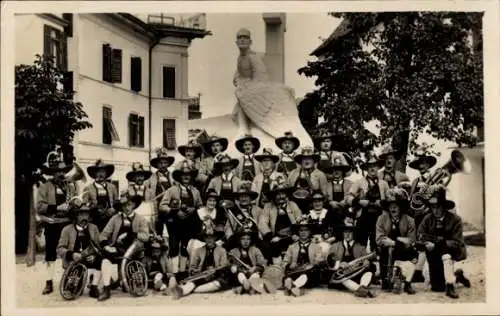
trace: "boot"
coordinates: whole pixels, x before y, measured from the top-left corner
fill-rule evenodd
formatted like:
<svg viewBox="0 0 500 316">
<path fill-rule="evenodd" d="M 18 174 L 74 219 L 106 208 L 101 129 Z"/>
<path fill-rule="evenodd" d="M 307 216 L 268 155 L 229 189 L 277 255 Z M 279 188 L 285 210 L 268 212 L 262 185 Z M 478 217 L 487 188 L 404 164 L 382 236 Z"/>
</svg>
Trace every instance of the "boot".
<svg viewBox="0 0 500 316">
<path fill-rule="evenodd" d="M 458 299 L 459 297 L 455 290 L 455 288 L 453 284 L 450 283 L 446 285 L 446 296 L 450 297 L 451 298 Z"/>
<path fill-rule="evenodd" d="M 104 286 L 101 293 L 100 294 L 98 298 L 98 301 L 104 301 L 110 298 L 111 294 L 110 293 L 110 287 L 108 286 Z"/>
<path fill-rule="evenodd" d="M 402 277 L 401 270 L 399 267 L 395 267 L 394 270 L 394 280 L 392 292 L 395 294 L 401 294 L 401 293 L 403 289 L 403 282 Z"/>
<path fill-rule="evenodd" d="M 42 295 L 46 295 L 52 293 L 53 291 L 53 281 L 51 280 L 47 280 L 46 283 L 45 287 L 42 293 Z"/>
<path fill-rule="evenodd" d="M 354 293 L 356 297 L 366 298 L 369 297 L 370 294 L 368 288 L 364 286 L 360 286 Z"/>
<path fill-rule="evenodd" d="M 456 282 L 463 284 L 466 288 L 470 288 L 471 287 L 471 283 L 470 283 L 469 279 L 467 279 L 464 275 L 464 273 L 462 269 L 458 269 L 455 273 L 456 278 Z"/>
<path fill-rule="evenodd" d="M 99 293 L 97 285 L 90 285 L 89 292 L 89 297 L 96 298 L 100 297 L 99 296 Z"/>
<path fill-rule="evenodd" d="M 235 287 L 233 290 L 234 294 L 241 295 L 243 292 L 243 287 L 241 286 L 237 286 L 239 287 Z"/>
<path fill-rule="evenodd" d="M 304 293 L 303 289 L 299 288 L 294 286 L 291 290 L 291 294 L 296 297 L 302 296 Z"/>
<path fill-rule="evenodd" d="M 183 295 L 183 291 L 181 287 L 179 286 L 174 286 L 171 291 L 171 295 L 174 300 L 176 300 L 180 299 Z"/>
<path fill-rule="evenodd" d="M 422 270 L 415 270 L 411 282 L 414 283 L 424 283 L 425 281 L 424 275 Z"/>
<path fill-rule="evenodd" d="M 412 295 L 416 293 L 415 289 L 412 286 L 411 282 L 404 282 L 404 292 L 405 292 L 410 295 Z"/>
</svg>

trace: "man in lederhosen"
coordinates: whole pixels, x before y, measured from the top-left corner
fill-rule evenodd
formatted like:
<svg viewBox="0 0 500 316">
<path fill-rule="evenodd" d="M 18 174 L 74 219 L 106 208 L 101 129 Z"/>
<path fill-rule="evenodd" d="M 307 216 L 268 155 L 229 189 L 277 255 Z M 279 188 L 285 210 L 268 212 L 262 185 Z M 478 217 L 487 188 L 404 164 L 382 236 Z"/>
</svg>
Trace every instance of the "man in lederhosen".
<svg viewBox="0 0 500 316">
<path fill-rule="evenodd" d="M 114 184 L 106 180 L 113 174 L 115 169 L 114 165 L 105 163 L 99 159 L 95 164 L 88 167 L 87 172 L 92 179 L 95 181 L 84 188 L 83 199 L 85 204 L 89 203 L 94 210 L 92 213 L 92 221 L 99 229 L 101 232 L 109 220 L 116 212 L 115 207 L 118 202 L 118 191 Z"/>
<path fill-rule="evenodd" d="M 399 295 L 403 289 L 407 294 L 416 294 L 411 282 L 418 254 L 414 246 L 416 235 L 415 221 L 407 214 L 409 205 L 407 192 L 400 188 L 395 187 L 386 191 L 386 198 L 383 202 L 383 207 L 385 211 L 379 217 L 377 221 L 376 234 L 376 240 L 380 250 L 380 268 L 382 280 L 382 290 L 390 290 Z M 392 252 L 392 256 L 389 256 L 389 252 Z"/>
<path fill-rule="evenodd" d="M 459 297 L 455 290 L 455 282 L 461 283 L 466 287 L 471 287 L 470 281 L 465 277 L 462 269 L 454 270 L 454 264 L 467 258 L 466 248 L 463 236 L 463 226 L 461 218 L 450 211 L 455 208 L 455 203 L 447 199 L 446 194 L 446 188 L 441 185 L 434 185 L 430 188 L 431 192 L 431 196 L 427 202 L 431 212 L 425 216 L 417 231 L 417 241 L 421 244 L 425 250 L 429 268 L 430 283 L 432 291 L 441 292 L 446 291 L 447 296 L 455 299 Z"/>
<path fill-rule="evenodd" d="M 131 196 L 137 196 L 141 198 L 141 201 L 149 201 L 152 197 L 152 193 L 147 185 L 145 181 L 151 178 L 152 172 L 141 163 L 139 162 L 134 162 L 132 165 L 132 170 L 126 174 L 126 178 L 129 182 L 128 191 Z"/>
<path fill-rule="evenodd" d="M 232 159 L 228 154 L 221 154 L 217 159 L 214 165 L 214 173 L 215 177 L 211 179 L 210 183 L 208 184 L 207 191 L 210 189 L 214 189 L 222 200 L 232 200 L 233 195 L 232 194 L 237 191 L 240 185 L 241 180 L 236 174 L 235 170 L 239 163 L 237 159 Z"/>
<path fill-rule="evenodd" d="M 253 181 L 253 184 L 259 194 L 258 199 L 258 207 L 263 208 L 265 203 L 269 202 L 266 195 L 271 189 L 271 183 L 279 177 L 285 177 L 285 175 L 276 171 L 276 164 L 279 160 L 279 156 L 273 154 L 272 149 L 264 148 L 262 154 L 255 156 L 255 159 L 261 164 L 262 168 L 262 173 L 257 174 Z"/>
<path fill-rule="evenodd" d="M 184 269 L 187 262 L 188 253 L 187 248 L 189 241 L 194 235 L 198 233 L 196 222 L 197 222 L 197 215 L 196 210 L 202 206 L 202 201 L 200 193 L 192 184 L 197 175 L 198 171 L 189 167 L 187 161 L 182 168 L 173 171 L 172 176 L 176 183 L 174 186 L 170 187 L 164 195 L 159 205 L 159 213 L 163 213 L 161 217 L 168 230 L 169 236 L 169 256 L 172 260 L 173 264 L 179 268 L 179 271 L 173 271 L 176 273 Z"/>
<path fill-rule="evenodd" d="M 340 153 L 332 155 L 332 163 L 329 169 L 330 169 L 331 178 L 329 181 L 328 193 L 327 198 L 329 199 L 328 203 L 332 211 L 333 222 L 337 224 L 342 225 L 345 216 L 348 211 L 348 200 L 347 196 L 354 182 L 344 177 L 351 168 L 344 155 Z M 342 239 L 342 230 L 336 229 L 333 226 L 336 239 Z"/>
<path fill-rule="evenodd" d="M 185 158 L 175 164 L 174 168 L 175 170 L 183 168 L 187 164 L 190 168 L 198 170 L 198 175 L 194 180 L 193 184 L 201 193 L 205 185 L 203 185 L 200 177 L 199 172 L 201 165 L 201 160 L 203 149 L 201 145 L 196 140 L 192 139 L 186 145 L 182 145 L 178 146 L 177 150 L 180 155 Z"/>
<path fill-rule="evenodd" d="M 207 141 L 202 144 L 204 151 L 207 156 L 201 161 L 199 173 L 198 178 L 201 183 L 206 187 L 210 181 L 215 175 L 213 174 L 214 164 L 216 160 L 215 157 L 223 153 L 227 150 L 228 146 L 228 139 L 224 137 L 220 137 L 213 134 Z"/>
<path fill-rule="evenodd" d="M 300 146 L 300 142 L 298 138 L 293 135 L 291 131 L 289 131 L 284 133 L 284 136 L 276 138 L 275 142 L 276 146 L 282 150 L 279 156 L 279 160 L 277 168 L 277 171 L 284 174 L 287 178 L 289 173 L 298 167 L 297 163 L 295 161 L 295 152 Z"/>
<path fill-rule="evenodd" d="M 304 215 L 309 211 L 309 202 L 308 198 L 311 192 L 315 190 L 321 190 L 327 197 L 328 193 L 328 181 L 325 174 L 316 168 L 314 164 L 319 161 L 320 157 L 314 151 L 312 147 L 304 147 L 300 154 L 295 157 L 295 161 L 299 164 L 299 168 L 292 171 L 289 175 L 288 180 L 289 186 L 294 188 L 294 202 L 296 202 Z M 295 194 L 300 191 L 302 194 Z"/>
<path fill-rule="evenodd" d="M 168 189 L 174 185 L 174 180 L 169 169 L 175 162 L 175 158 L 169 155 L 167 148 L 160 148 L 155 151 L 157 156 L 150 161 L 151 166 L 158 170 L 146 181 L 146 185 L 153 196 L 156 215 L 157 214 L 159 218 L 165 214 L 158 211 L 162 196 L 160 197 L 161 194 L 165 194 Z M 155 230 L 160 236 L 163 236 L 163 231 L 164 227 L 162 226 L 165 221 L 165 219 L 157 218 Z"/>
<path fill-rule="evenodd" d="M 419 171 L 419 176 L 413 180 L 409 194 L 411 195 L 417 192 L 423 187 L 428 185 L 425 184 L 429 176 L 429 170 L 436 165 L 437 161 L 436 157 L 425 153 L 426 148 L 423 146 L 418 148 L 415 154 L 415 158 L 410 162 L 408 166 L 413 169 Z M 426 260 L 425 256 L 425 252 L 421 251 L 419 255 L 412 281 L 416 283 L 425 282 L 423 271 L 424 265 Z M 415 225 L 417 229 L 425 216 L 430 211 L 426 203 L 423 201 L 422 209 L 417 210 L 409 209 L 415 221 Z"/>
<path fill-rule="evenodd" d="M 253 181 L 254 177 L 261 172 L 261 167 L 257 160 L 256 161 L 254 156 L 256 152 L 260 149 L 261 144 L 258 138 L 254 137 L 251 135 L 246 135 L 235 142 L 235 146 L 239 152 L 244 155 L 239 159 L 239 163 L 238 167 L 236 171 L 236 175 L 242 180 L 247 181 Z"/>
<path fill-rule="evenodd" d="M 388 184 L 383 180 L 379 179 L 377 171 L 382 167 L 382 162 L 373 154 L 367 154 L 365 161 L 359 166 L 367 174 L 353 184 L 347 198 L 348 203 L 352 208 L 355 213 L 356 223 L 356 231 L 355 235 L 356 241 L 366 246 L 369 239 L 370 252 L 376 249 L 375 231 L 377 218 L 382 213 L 381 205 L 381 201 L 385 199 L 386 192 L 389 188 Z"/>
<path fill-rule="evenodd" d="M 84 204 L 80 201 L 79 203 L 72 203 L 70 211 L 70 216 L 74 218 L 74 222 L 66 226 L 62 231 L 57 248 L 57 252 L 63 263 L 63 268 L 66 269 L 71 262 L 82 260 L 82 252 L 88 248 L 92 241 L 95 245 L 99 245 L 99 231 L 98 227 L 90 222 L 90 205 Z M 98 298 L 99 294 L 98 289 L 101 273 L 101 257 L 94 256 L 94 258 L 87 258 L 83 261 L 87 268 L 89 273 L 92 277 L 92 284 L 89 290 L 89 297 Z"/>
<path fill-rule="evenodd" d="M 312 288 L 320 283 L 320 271 L 318 265 L 322 264 L 325 260 L 323 253 L 319 244 L 312 242 L 311 233 L 314 233 L 317 226 L 309 221 L 308 215 L 303 215 L 296 224 L 292 225 L 293 233 L 298 235 L 298 240 L 288 247 L 281 265 L 285 272 L 284 287 L 285 295 L 300 296 L 304 294 L 303 287 Z"/>
<path fill-rule="evenodd" d="M 289 187 L 284 177 L 279 177 L 272 185 L 272 190 L 266 194 L 271 202 L 266 204 L 259 219 L 259 231 L 261 232 L 263 240 L 269 244 L 269 253 L 265 253 L 266 257 L 271 261 L 279 263 L 281 260 L 281 255 L 293 241 L 293 235 L 290 227 L 301 217 L 302 213 L 295 202 L 290 201 L 288 197 L 294 189 Z"/>
<path fill-rule="evenodd" d="M 381 155 L 380 153 L 379 158 L 384 164 L 384 168 L 378 172 L 379 179 L 383 180 L 387 182 L 390 188 L 397 186 L 404 182 L 409 182 L 409 179 L 406 174 L 396 169 L 396 165 L 402 154 L 400 150 L 396 150 L 391 146 L 385 146 L 382 150 Z"/>
<path fill-rule="evenodd" d="M 111 290 L 110 286 L 112 281 L 117 281 L 118 273 L 118 266 L 121 262 L 121 258 L 136 239 L 144 243 L 149 240 L 149 227 L 146 218 L 134 212 L 141 203 L 141 197 L 137 195 L 132 196 L 128 190 L 120 193 L 120 212 L 114 215 L 110 220 L 101 233 L 99 238 L 101 247 L 105 253 L 101 268 L 102 274 L 103 288 L 98 298 L 99 301 L 104 301 L 110 298 L 111 294 Z"/>
<path fill-rule="evenodd" d="M 43 216 L 44 228 L 45 246 L 46 280 L 45 288 L 41 294 L 45 295 L 53 292 L 53 286 L 54 264 L 57 258 L 57 254 L 56 250 L 62 230 L 70 220 L 68 219 L 67 214 L 69 207 L 68 203 L 73 197 L 77 195 L 76 186 L 65 179 L 65 175 L 74 167 L 57 158 L 52 159 L 48 159 L 48 166 L 42 166 L 43 173 L 52 177 L 38 188 L 36 202 L 37 200 L 36 210 L 38 215 Z"/>
<path fill-rule="evenodd" d="M 339 154 L 340 152 L 335 150 L 341 142 L 341 138 L 327 131 L 323 131 L 319 135 L 314 138 L 315 147 L 320 157 L 317 166 L 318 169 L 326 174 L 327 178 L 330 180 L 332 176 L 329 172 L 331 170 L 331 166 L 333 162 L 333 156 Z"/>
</svg>

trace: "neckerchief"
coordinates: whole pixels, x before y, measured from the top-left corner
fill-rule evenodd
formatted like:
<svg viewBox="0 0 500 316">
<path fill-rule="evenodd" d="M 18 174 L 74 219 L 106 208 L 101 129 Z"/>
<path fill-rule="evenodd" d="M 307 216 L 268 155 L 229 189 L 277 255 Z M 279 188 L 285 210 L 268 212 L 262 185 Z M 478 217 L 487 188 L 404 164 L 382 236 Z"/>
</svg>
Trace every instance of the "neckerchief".
<svg viewBox="0 0 500 316">
<path fill-rule="evenodd" d="M 320 154 L 320 158 L 321 156 L 322 160 L 326 160 L 331 161 L 332 155 L 332 151 L 321 151 Z M 325 158 L 327 159 L 322 159 Z"/>
<path fill-rule="evenodd" d="M 306 254 L 309 246 L 310 246 L 311 242 L 310 240 L 309 240 L 305 242 L 299 241 L 299 253 L 305 254 L 305 252 Z"/>
<path fill-rule="evenodd" d="M 248 166 L 252 165 L 253 167 L 254 163 L 253 161 L 254 159 L 254 154 L 250 154 L 252 155 L 244 155 L 243 160 L 244 160 L 243 164 L 244 166 Z"/>
<path fill-rule="evenodd" d="M 371 177 L 367 175 L 366 180 L 367 178 L 368 183 L 370 188 L 373 187 L 373 186 L 378 184 L 378 179 L 379 181 L 378 177 L 371 178 Z"/>
<path fill-rule="evenodd" d="M 342 185 L 344 183 L 344 179 L 336 180 L 338 179 L 333 179 L 331 182 L 335 185 Z"/>
<path fill-rule="evenodd" d="M 281 155 L 281 161 L 286 162 L 295 162 L 294 157 L 295 159 L 295 152 L 293 152 L 290 154 L 289 154 L 282 152 Z"/>
<path fill-rule="evenodd" d="M 348 242 L 344 240 L 343 243 L 344 247 L 347 252 L 346 256 L 347 254 L 348 256 L 353 255 L 353 252 L 354 240 L 352 240 L 349 242 Z"/>
<path fill-rule="evenodd" d="M 132 211 L 131 213 L 127 215 L 123 213 L 121 214 L 122 218 L 123 226 L 128 227 L 130 227 L 135 216 L 135 211 Z"/>
<path fill-rule="evenodd" d="M 96 189 L 98 197 L 99 196 L 107 196 L 107 186 L 105 181 L 104 181 L 101 183 L 94 181 L 94 186 Z"/>
<path fill-rule="evenodd" d="M 143 183 L 142 185 L 138 185 L 134 183 L 133 186 L 134 191 L 137 196 L 144 196 L 145 190 L 145 184 Z"/>
<path fill-rule="evenodd" d="M 230 173 L 226 175 L 225 173 L 221 174 L 222 181 L 225 182 L 231 182 L 231 181 L 233 177 L 233 172 L 230 172 Z"/>
<path fill-rule="evenodd" d="M 168 169 L 165 173 L 158 171 L 157 174 L 157 178 L 159 183 L 166 183 L 170 182 L 169 172 Z"/>
</svg>

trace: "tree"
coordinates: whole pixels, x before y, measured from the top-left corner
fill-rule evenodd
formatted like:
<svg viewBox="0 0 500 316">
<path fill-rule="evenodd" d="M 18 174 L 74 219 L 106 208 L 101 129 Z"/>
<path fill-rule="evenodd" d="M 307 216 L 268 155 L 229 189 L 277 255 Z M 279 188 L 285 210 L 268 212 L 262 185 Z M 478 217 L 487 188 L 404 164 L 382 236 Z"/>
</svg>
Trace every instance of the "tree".
<svg viewBox="0 0 500 316">
<path fill-rule="evenodd" d="M 47 154 L 54 149 L 56 144 L 65 149 L 69 149 L 65 156 L 72 158 L 72 148 L 71 143 L 76 132 L 93 126 L 85 120 L 87 116 L 81 103 L 73 101 L 74 91 L 67 91 L 62 88 L 65 80 L 65 73 L 54 66 L 53 59 L 37 55 L 33 65 L 18 65 L 15 69 L 15 102 L 16 116 L 15 127 L 16 131 L 15 140 L 15 168 L 16 184 L 25 189 L 18 193 L 28 195 L 30 210 L 29 224 L 28 265 L 34 264 L 35 247 L 34 243 L 36 231 L 35 213 L 33 203 L 33 185 L 38 183 L 37 171 L 46 161 Z M 16 207 L 17 216 L 23 212 Z"/>
<path fill-rule="evenodd" d="M 416 12 L 392 13 L 333 13 L 329 15 L 344 19 L 342 33 L 330 43 L 323 58 L 310 62 L 297 72 L 308 77 L 316 77 L 316 89 L 308 94 L 303 102 L 311 99 L 316 115 L 324 117 L 325 123 L 332 132 L 350 136 L 357 145 L 363 143 L 368 134 L 364 124 L 374 120 L 380 130 L 380 136 L 372 139 L 372 145 L 378 145 L 394 141 L 406 152 L 407 143 L 412 153 L 416 147 L 418 136 L 428 134 L 436 138 L 453 142 L 460 146 L 473 145 L 478 141 L 472 132 L 475 127 L 483 127 L 483 80 L 482 43 L 480 38 L 482 27 L 482 13 L 440 12 Z M 358 155 L 360 151 L 353 150 L 353 155 Z"/>
</svg>

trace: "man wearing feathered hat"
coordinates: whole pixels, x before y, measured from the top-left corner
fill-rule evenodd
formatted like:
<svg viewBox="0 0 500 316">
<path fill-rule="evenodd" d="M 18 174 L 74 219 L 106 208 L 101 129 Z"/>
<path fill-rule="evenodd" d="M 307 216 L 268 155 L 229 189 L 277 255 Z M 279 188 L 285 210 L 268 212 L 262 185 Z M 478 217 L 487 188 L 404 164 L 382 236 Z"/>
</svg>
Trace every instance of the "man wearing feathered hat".
<svg viewBox="0 0 500 316">
<path fill-rule="evenodd" d="M 277 168 L 277 171 L 284 174 L 287 176 L 292 171 L 298 167 L 297 163 L 295 161 L 295 152 L 300 146 L 300 140 L 296 137 L 295 137 L 291 131 L 287 131 L 289 132 L 285 132 L 283 136 L 276 138 L 275 142 L 276 146 L 282 150 L 279 155 L 279 160 Z"/>
<path fill-rule="evenodd" d="M 79 199 L 75 197 L 70 207 L 69 216 L 73 219 L 73 223 L 68 224 L 62 231 L 57 248 L 57 252 L 63 263 L 63 268 L 66 269 L 71 262 L 83 260 L 88 269 L 89 274 L 92 275 L 92 284 L 89 290 L 89 297 L 97 298 L 99 294 L 98 289 L 101 273 L 101 264 L 102 258 L 95 256 L 94 257 L 82 258 L 82 252 L 88 248 L 90 244 L 99 245 L 99 231 L 98 227 L 90 222 L 90 214 L 91 208 L 89 204 L 85 204 Z"/>
<path fill-rule="evenodd" d="M 333 160 L 333 156 L 341 153 L 337 150 L 341 145 L 343 141 L 341 137 L 330 132 L 326 130 L 322 130 L 314 139 L 315 148 L 319 154 L 320 158 L 318 162 L 318 169 L 327 174 L 328 179 L 332 176 L 329 172 L 332 170 L 330 168 L 332 164 Z"/>
<path fill-rule="evenodd" d="M 419 171 L 419 176 L 413 180 L 409 194 L 413 194 L 421 189 L 421 188 L 426 186 L 426 182 L 429 176 L 429 170 L 437 164 L 437 158 L 427 153 L 427 147 L 425 143 L 416 150 L 414 159 L 410 162 L 408 166 L 413 169 Z M 425 256 L 425 252 L 420 252 L 419 255 L 412 281 L 416 283 L 425 281 L 423 274 L 423 270 L 426 259 Z M 429 211 L 428 207 L 425 207 L 421 210 L 411 210 L 414 218 L 416 227 L 418 228 L 424 217 Z"/>
<path fill-rule="evenodd" d="M 150 160 L 150 165 L 157 170 L 152 175 L 146 182 L 147 186 L 155 197 L 161 194 L 166 192 L 170 187 L 174 185 L 174 180 L 171 173 L 168 169 L 173 165 L 175 161 L 175 157 L 171 156 L 166 148 L 163 147 L 156 150 L 156 156 Z"/>
<path fill-rule="evenodd" d="M 262 154 L 256 155 L 255 158 L 262 166 L 262 172 L 256 175 L 253 181 L 254 186 L 259 194 L 258 199 L 258 203 L 259 207 L 263 208 L 265 203 L 269 202 L 268 201 L 265 193 L 271 191 L 271 183 L 279 177 L 284 177 L 284 174 L 280 173 L 276 171 L 276 163 L 280 160 L 279 156 L 273 154 L 272 149 L 268 148 L 264 148 Z"/>
<path fill-rule="evenodd" d="M 244 226 L 237 232 L 236 237 L 239 241 L 239 245 L 230 250 L 230 255 L 236 258 L 235 260 L 228 260 L 233 264 L 230 271 L 237 275 L 237 279 L 240 285 L 235 288 L 235 293 L 239 294 L 256 292 L 261 293 L 266 290 L 264 286 L 264 283 L 261 278 L 262 273 L 267 264 L 267 261 L 259 248 L 255 246 L 255 241 L 258 240 L 258 231 L 249 227 Z M 237 259 L 241 262 L 236 261 Z"/>
<path fill-rule="evenodd" d="M 313 190 L 321 190 L 326 195 L 328 195 L 328 181 L 324 173 L 316 168 L 315 165 L 320 159 L 319 155 L 315 153 L 312 147 L 304 147 L 299 155 L 295 156 L 295 161 L 299 164 L 299 168 L 292 171 L 289 175 L 288 180 L 289 186 L 293 187 L 295 191 L 294 194 L 294 200 L 305 215 L 309 210 L 309 202 L 307 198 Z M 304 193 L 297 194 L 298 190 L 299 191 Z"/>
<path fill-rule="evenodd" d="M 330 181 L 329 179 L 328 193 L 327 197 L 329 201 L 329 205 L 332 209 L 337 215 L 338 219 L 334 220 L 338 223 L 341 218 L 342 219 L 340 215 L 347 211 L 348 205 L 347 196 L 350 190 L 353 185 L 352 181 L 346 178 L 346 174 L 351 168 L 345 157 L 341 152 L 332 156 L 332 162 L 329 168 L 331 176 Z"/>
<path fill-rule="evenodd" d="M 390 291 L 390 290 L 399 295 L 403 289 L 407 294 L 416 294 L 411 282 L 418 254 L 414 246 L 416 238 L 416 231 L 414 219 L 408 215 L 408 195 L 406 191 L 400 188 L 396 187 L 386 191 L 386 198 L 383 202 L 383 207 L 385 211 L 378 217 L 376 228 L 376 241 L 381 250 L 380 253 L 380 267 L 382 279 L 382 289 Z M 390 270 L 393 276 L 393 280 L 389 280 L 385 277 Z M 392 258 L 388 255 L 392 251 Z"/>
<path fill-rule="evenodd" d="M 128 188 L 129 195 L 133 196 L 137 196 L 141 198 L 141 201 L 148 201 L 152 199 L 152 193 L 149 188 L 146 184 L 146 180 L 150 178 L 152 174 L 149 167 L 144 166 L 141 162 L 134 162 L 131 167 L 131 171 L 126 174 L 126 179 L 129 181 Z"/>
<path fill-rule="evenodd" d="M 197 215 L 196 210 L 202 206 L 202 201 L 200 192 L 192 185 L 198 173 L 197 169 L 192 169 L 186 161 L 182 168 L 173 171 L 172 177 L 177 183 L 167 190 L 160 203 L 158 217 L 162 224 L 165 224 L 169 233 L 169 256 L 173 259 L 178 260 L 180 266 L 185 266 L 181 262 L 185 262 L 188 256 L 187 249 L 188 243 L 192 236 L 197 233 L 196 228 Z"/>
<path fill-rule="evenodd" d="M 336 242 L 332 245 L 326 258 L 329 266 L 333 266 L 333 271 L 347 267 L 349 263 L 368 254 L 365 246 L 355 241 L 355 232 L 356 228 L 353 217 L 349 216 L 344 219 L 344 225 L 341 226 L 343 230 L 343 239 Z M 371 263 L 363 272 L 340 283 L 334 283 L 330 282 L 331 287 L 336 288 L 340 285 L 352 292 L 358 297 L 369 298 L 375 297 L 374 293 L 369 288 L 371 283 L 374 270 L 376 270 Z"/>
<path fill-rule="evenodd" d="M 227 150 L 228 146 L 228 138 L 222 137 L 216 135 L 212 135 L 207 141 L 202 144 L 206 157 L 201 161 L 199 174 L 198 179 L 206 186 L 214 176 L 213 172 L 215 160 L 215 157 L 223 153 Z"/>
<path fill-rule="evenodd" d="M 307 215 L 303 215 L 296 223 L 292 225 L 292 230 L 294 234 L 298 235 L 298 240 L 289 246 L 282 261 L 281 265 L 285 272 L 284 289 L 286 295 L 300 296 L 304 294 L 303 287 L 312 287 L 319 284 L 319 274 L 318 265 L 324 262 L 324 256 L 319 244 L 312 241 L 311 234 L 315 232 L 317 225 L 311 223 Z"/>
<path fill-rule="evenodd" d="M 301 217 L 302 213 L 295 202 L 291 201 L 288 197 L 291 193 L 293 189 L 288 184 L 285 177 L 278 177 L 272 185 L 272 190 L 266 194 L 270 202 L 265 205 L 259 219 L 259 229 L 262 234 L 263 240 L 270 244 L 270 251 L 268 258 L 273 260 L 273 262 L 281 262 L 281 255 L 293 241 L 291 227 Z"/>
<path fill-rule="evenodd" d="M 118 194 L 118 190 L 115 185 L 107 180 L 111 177 L 115 170 L 115 166 L 104 162 L 99 158 L 95 163 L 87 168 L 87 173 L 94 181 L 85 187 L 83 191 L 83 200 L 85 204 L 89 203 L 94 210 L 95 210 L 92 215 L 92 220 L 94 224 L 96 224 L 100 231 L 102 230 L 109 220 L 116 212 L 115 207 L 119 199 Z"/>
<path fill-rule="evenodd" d="M 391 188 L 395 186 L 399 185 L 404 182 L 409 182 L 409 179 L 406 174 L 396 169 L 397 162 L 401 157 L 402 151 L 396 149 L 389 145 L 383 147 L 379 158 L 384 164 L 383 170 L 379 170 L 378 175 L 381 180 L 385 180 Z"/>
<path fill-rule="evenodd" d="M 207 189 L 214 189 L 221 198 L 222 199 L 231 199 L 233 193 L 237 191 L 241 182 L 241 178 L 238 177 L 235 169 L 236 169 L 239 164 L 238 160 L 232 158 L 226 154 L 221 154 L 216 160 L 214 164 L 214 168 L 213 172 L 215 177 L 211 179 L 208 185 Z"/>
<path fill-rule="evenodd" d="M 204 240 L 205 244 L 194 252 L 190 259 L 189 266 L 189 274 L 193 277 L 204 272 L 212 271 L 212 273 L 206 277 L 190 281 L 181 281 L 181 286 L 176 282 L 171 282 L 170 292 L 175 300 L 192 293 L 209 293 L 227 289 L 230 285 L 230 280 L 229 276 L 230 272 L 228 267 L 229 263 L 226 250 L 222 247 L 216 244 L 216 240 L 220 238 L 220 234 L 212 228 L 207 227 L 205 231 L 201 232 L 199 238 Z"/>
<path fill-rule="evenodd" d="M 374 153 L 368 153 L 359 167 L 367 174 L 352 185 L 347 197 L 348 204 L 355 210 L 358 218 L 357 225 L 359 230 L 356 235 L 356 240 L 365 246 L 370 240 L 370 251 L 376 250 L 375 232 L 376 222 L 382 211 L 381 206 L 381 201 L 385 199 L 387 190 L 389 189 L 388 183 L 378 177 L 378 171 L 382 166 L 382 161 L 376 157 Z"/>
<path fill-rule="evenodd" d="M 45 288 L 41 294 L 45 295 L 53 292 L 53 288 L 54 264 L 57 258 L 57 254 L 56 250 L 62 230 L 70 220 L 68 219 L 69 201 L 77 195 L 76 186 L 66 180 L 65 175 L 71 170 L 73 166 L 64 162 L 59 155 L 53 155 L 50 153 L 47 161 L 47 165 L 42 167 L 43 173 L 51 177 L 48 181 L 44 183 L 38 188 L 36 201 L 36 211 L 38 216 L 45 225 L 44 228 L 45 246 L 46 280 Z"/>
<path fill-rule="evenodd" d="M 111 297 L 110 286 L 113 275 L 118 275 L 118 265 L 121 261 L 121 257 L 136 239 L 144 243 L 149 240 L 149 226 L 145 217 L 134 212 L 141 203 L 142 198 L 137 195 L 131 195 L 128 189 L 120 193 L 120 212 L 114 215 L 110 220 L 101 233 L 99 238 L 101 247 L 106 254 L 102 262 L 102 274 L 103 288 L 97 300 L 104 301 Z"/>
<path fill-rule="evenodd" d="M 450 211 L 455 208 L 455 203 L 446 197 L 446 188 L 441 185 L 434 185 L 430 187 L 431 195 L 427 202 L 431 212 L 425 216 L 417 232 L 417 241 L 422 245 L 425 250 L 429 266 L 430 283 L 433 291 L 440 292 L 446 291 L 447 296 L 453 298 L 458 298 L 455 288 L 455 283 L 458 282 L 467 287 L 471 286 L 470 282 L 464 275 L 463 270 L 459 269 L 454 272 L 454 266 L 455 262 L 466 260 L 467 254 L 463 234 L 463 226 L 461 218 Z"/>
<path fill-rule="evenodd" d="M 253 181 L 254 177 L 261 172 L 261 167 L 257 160 L 256 160 L 254 156 L 256 152 L 260 149 L 261 144 L 258 138 L 248 134 L 235 141 L 235 146 L 239 152 L 244 155 L 238 159 L 239 163 L 236 171 L 236 175 L 241 179 L 247 181 Z"/>
<path fill-rule="evenodd" d="M 198 170 L 198 174 L 194 180 L 193 184 L 200 192 L 203 190 L 204 186 L 201 181 L 200 175 L 199 171 L 201 166 L 201 161 L 203 153 L 203 148 L 196 139 L 190 139 L 187 144 L 178 146 L 177 150 L 180 155 L 185 158 L 175 164 L 174 169 L 175 170 L 182 168 L 183 166 L 187 164 L 193 169 Z"/>
</svg>

